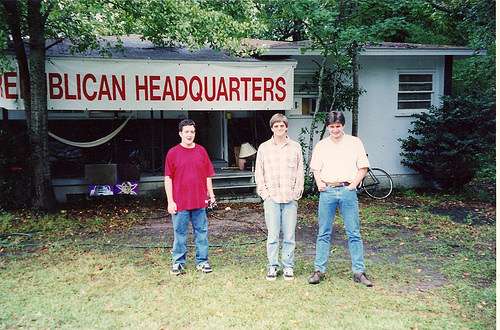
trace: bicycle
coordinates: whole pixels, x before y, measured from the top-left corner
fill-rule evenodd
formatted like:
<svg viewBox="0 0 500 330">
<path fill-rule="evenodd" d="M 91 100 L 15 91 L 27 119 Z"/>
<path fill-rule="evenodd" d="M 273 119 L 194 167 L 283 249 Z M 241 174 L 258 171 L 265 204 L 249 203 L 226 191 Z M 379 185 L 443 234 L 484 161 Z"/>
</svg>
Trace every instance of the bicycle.
<svg viewBox="0 0 500 330">
<path fill-rule="evenodd" d="M 389 174 L 385 171 L 379 168 L 368 168 L 368 171 L 366 175 L 363 179 L 358 189 L 363 191 L 370 197 L 374 199 L 384 199 L 390 196 L 393 190 L 393 181 Z"/>
</svg>

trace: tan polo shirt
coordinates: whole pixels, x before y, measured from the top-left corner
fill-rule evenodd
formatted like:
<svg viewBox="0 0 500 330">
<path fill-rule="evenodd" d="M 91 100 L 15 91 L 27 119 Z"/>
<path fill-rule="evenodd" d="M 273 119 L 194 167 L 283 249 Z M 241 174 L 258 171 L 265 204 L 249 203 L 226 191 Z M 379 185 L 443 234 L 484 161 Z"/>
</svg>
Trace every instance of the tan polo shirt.
<svg viewBox="0 0 500 330">
<path fill-rule="evenodd" d="M 358 169 L 369 167 L 369 162 L 362 141 L 357 137 L 345 134 L 339 142 L 335 142 L 329 137 L 318 142 L 314 148 L 310 165 L 311 170 L 315 172 L 320 172 L 320 177 L 323 182 L 351 182 L 355 179 Z"/>
</svg>

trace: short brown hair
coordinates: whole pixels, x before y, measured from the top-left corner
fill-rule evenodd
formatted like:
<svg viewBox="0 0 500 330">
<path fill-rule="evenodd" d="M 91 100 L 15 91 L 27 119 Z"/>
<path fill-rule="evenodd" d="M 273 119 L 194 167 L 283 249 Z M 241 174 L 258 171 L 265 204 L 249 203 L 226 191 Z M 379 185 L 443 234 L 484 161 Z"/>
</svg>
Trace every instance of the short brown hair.
<svg viewBox="0 0 500 330">
<path fill-rule="evenodd" d="M 275 123 L 278 122 L 283 122 L 288 129 L 288 118 L 284 115 L 280 113 L 275 113 L 270 119 L 270 127 L 272 128 Z"/>
<path fill-rule="evenodd" d="M 343 127 L 345 124 L 345 118 L 343 113 L 339 111 L 332 111 L 330 112 L 329 112 L 327 120 L 328 125 L 330 125 L 336 123 L 341 123 Z"/>
</svg>

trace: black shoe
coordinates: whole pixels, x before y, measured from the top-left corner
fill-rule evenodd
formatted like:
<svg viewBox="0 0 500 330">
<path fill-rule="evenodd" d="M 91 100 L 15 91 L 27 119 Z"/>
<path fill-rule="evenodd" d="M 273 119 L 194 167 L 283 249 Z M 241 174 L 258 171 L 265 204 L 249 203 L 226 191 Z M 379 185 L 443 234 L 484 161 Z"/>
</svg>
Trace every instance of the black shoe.
<svg viewBox="0 0 500 330">
<path fill-rule="evenodd" d="M 323 279 L 325 274 L 319 271 L 314 271 L 312 275 L 309 277 L 308 282 L 310 284 L 319 284 L 322 279 Z"/>
<path fill-rule="evenodd" d="M 373 283 L 368 279 L 367 275 L 363 272 L 364 273 L 355 273 L 353 274 L 353 278 L 354 282 L 363 284 L 364 285 L 368 287 L 373 287 Z"/>
</svg>

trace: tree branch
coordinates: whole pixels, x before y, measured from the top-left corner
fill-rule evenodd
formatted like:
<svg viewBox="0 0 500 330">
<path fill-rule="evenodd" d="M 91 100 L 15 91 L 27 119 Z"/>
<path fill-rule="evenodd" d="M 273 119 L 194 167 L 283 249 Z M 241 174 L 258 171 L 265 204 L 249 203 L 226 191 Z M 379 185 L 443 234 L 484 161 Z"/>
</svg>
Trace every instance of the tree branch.
<svg viewBox="0 0 500 330">
<path fill-rule="evenodd" d="M 64 40 L 64 38 L 59 38 L 51 44 L 45 47 L 46 51 L 47 50 L 56 45 L 63 42 Z"/>
</svg>

